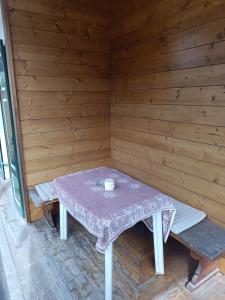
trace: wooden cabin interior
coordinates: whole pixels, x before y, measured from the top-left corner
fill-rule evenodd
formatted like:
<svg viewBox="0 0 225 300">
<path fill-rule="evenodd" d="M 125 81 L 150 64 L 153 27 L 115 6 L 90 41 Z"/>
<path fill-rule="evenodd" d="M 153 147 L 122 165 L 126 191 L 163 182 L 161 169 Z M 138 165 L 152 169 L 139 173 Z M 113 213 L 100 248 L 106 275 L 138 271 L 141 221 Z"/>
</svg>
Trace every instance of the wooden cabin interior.
<svg viewBox="0 0 225 300">
<path fill-rule="evenodd" d="M 26 215 L 28 223 L 35 221 L 42 229 L 43 208 L 37 208 L 26 193 L 28 189 L 38 184 L 50 181 L 59 176 L 101 166 L 113 167 L 143 182 L 180 201 L 206 212 L 207 218 L 220 226 L 225 228 L 225 0 L 117 0 L 113 1 L 95 0 L 2 0 L 2 9 L 7 61 L 21 170 Z M 155 299 L 220 299 L 211 294 L 210 298 L 203 294 L 196 298 L 186 294 L 178 298 L 153 298 Z M 220 258 L 220 271 L 225 273 L 225 257 Z M 143 294 L 140 300 L 154 299 Z M 94 299 L 81 295 L 79 299 Z M 225 296 L 225 290 L 221 290 L 222 300 Z"/>
</svg>

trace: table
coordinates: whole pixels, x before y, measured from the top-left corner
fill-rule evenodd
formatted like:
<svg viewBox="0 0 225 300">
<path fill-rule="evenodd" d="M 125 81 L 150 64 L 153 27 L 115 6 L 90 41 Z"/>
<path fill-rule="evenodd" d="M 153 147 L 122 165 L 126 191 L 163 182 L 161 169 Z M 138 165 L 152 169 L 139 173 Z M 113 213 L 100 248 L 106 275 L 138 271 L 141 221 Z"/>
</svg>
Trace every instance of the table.
<svg viewBox="0 0 225 300">
<path fill-rule="evenodd" d="M 112 300 L 112 267 L 113 243 L 120 234 L 140 221 L 144 221 L 148 228 L 153 231 L 154 248 L 155 256 L 155 269 L 157 274 L 164 274 L 163 237 L 166 242 L 175 216 L 175 209 L 170 201 L 170 197 L 144 184 L 117 170 L 111 168 L 101 167 L 71 174 L 56 178 L 54 182 L 56 196 L 58 197 L 60 204 L 60 238 L 64 240 L 67 239 L 68 232 L 67 225 L 67 211 L 89 231 L 89 232 L 97 237 L 96 249 L 100 252 L 105 254 L 105 300 Z M 114 178 L 116 183 L 116 189 L 111 192 L 106 192 L 103 186 L 95 184 L 98 180 L 107 178 Z"/>
</svg>

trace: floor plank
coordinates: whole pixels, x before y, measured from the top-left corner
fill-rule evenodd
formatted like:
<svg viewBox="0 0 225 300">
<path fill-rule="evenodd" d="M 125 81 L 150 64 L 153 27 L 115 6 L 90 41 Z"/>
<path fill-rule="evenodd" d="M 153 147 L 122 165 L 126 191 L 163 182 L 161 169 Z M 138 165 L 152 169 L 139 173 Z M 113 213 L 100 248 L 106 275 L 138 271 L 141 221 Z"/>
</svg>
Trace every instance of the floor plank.
<svg viewBox="0 0 225 300">
<path fill-rule="evenodd" d="M 57 269 L 51 256 L 41 244 L 38 238 L 39 235 L 35 225 L 27 225 L 18 215 L 13 209 L 12 197 L 7 197 L 11 194 L 10 191 L 5 194 L 5 199 L 9 199 L 7 205 L 1 206 L 0 214 L 3 225 L 6 232 L 10 247 L 11 255 L 13 261 L 18 275 L 25 300 L 35 299 L 48 300 L 77 299 L 77 297 L 73 297 L 69 291 L 66 284 L 63 280 L 61 274 Z M 14 283 L 11 278 L 8 278 L 8 284 L 10 291 L 15 289 L 11 287 Z"/>
<path fill-rule="evenodd" d="M 1 300 L 6 300 L 10 298 L 10 293 L 11 295 L 11 300 L 24 300 L 24 299 L 21 287 L 18 276 L 12 257 L 6 234 L 1 220 L 0 218 L 0 235 L 1 239 L 0 256 L 0 290 Z"/>
</svg>

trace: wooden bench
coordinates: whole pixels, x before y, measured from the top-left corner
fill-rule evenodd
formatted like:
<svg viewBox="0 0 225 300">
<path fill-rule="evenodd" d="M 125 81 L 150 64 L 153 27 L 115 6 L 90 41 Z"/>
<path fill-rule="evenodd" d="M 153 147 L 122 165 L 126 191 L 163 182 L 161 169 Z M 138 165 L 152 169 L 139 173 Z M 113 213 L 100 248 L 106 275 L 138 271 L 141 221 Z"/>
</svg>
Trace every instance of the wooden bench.
<svg viewBox="0 0 225 300">
<path fill-rule="evenodd" d="M 45 201 L 40 197 L 35 189 L 36 188 L 32 188 L 28 190 L 28 193 L 29 197 L 37 208 L 40 207 L 42 208 L 43 212 L 43 217 L 51 232 L 53 233 L 57 232 L 57 228 L 55 226 L 53 221 L 52 214 L 50 206 L 55 203 L 58 202 L 58 199 L 54 199 L 50 201 Z"/>
<path fill-rule="evenodd" d="M 204 219 L 203 221 L 177 235 L 172 233 L 170 235 L 190 249 L 192 257 L 196 260 L 198 260 L 198 266 L 195 272 L 190 281 L 187 282 L 186 286 L 190 292 L 195 290 L 205 282 L 219 271 L 219 259 L 225 252 L 225 229 L 215 224 L 208 219 Z"/>
</svg>

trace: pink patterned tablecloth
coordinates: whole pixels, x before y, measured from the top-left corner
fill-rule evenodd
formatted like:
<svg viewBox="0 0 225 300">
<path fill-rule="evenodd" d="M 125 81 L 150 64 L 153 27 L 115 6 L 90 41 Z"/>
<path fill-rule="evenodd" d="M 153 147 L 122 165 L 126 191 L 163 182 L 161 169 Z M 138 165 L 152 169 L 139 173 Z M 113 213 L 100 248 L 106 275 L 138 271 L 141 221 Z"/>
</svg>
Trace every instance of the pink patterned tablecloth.
<svg viewBox="0 0 225 300">
<path fill-rule="evenodd" d="M 104 253 L 108 245 L 112 242 L 125 230 L 131 227 L 141 220 L 152 230 L 152 220 L 151 216 L 158 211 L 162 211 L 164 240 L 167 240 L 175 215 L 175 209 L 170 201 L 170 197 L 160 192 L 155 189 L 140 182 L 114 169 L 102 167 L 71 174 L 56 178 L 54 182 L 56 196 L 59 200 L 66 208 L 71 215 L 84 226 L 87 230 L 98 238 L 96 246 L 97 250 Z M 96 179 L 102 179 L 111 178 L 115 179 L 116 187 L 115 191 L 109 192 L 105 191 L 103 186 L 96 185 Z"/>
</svg>

